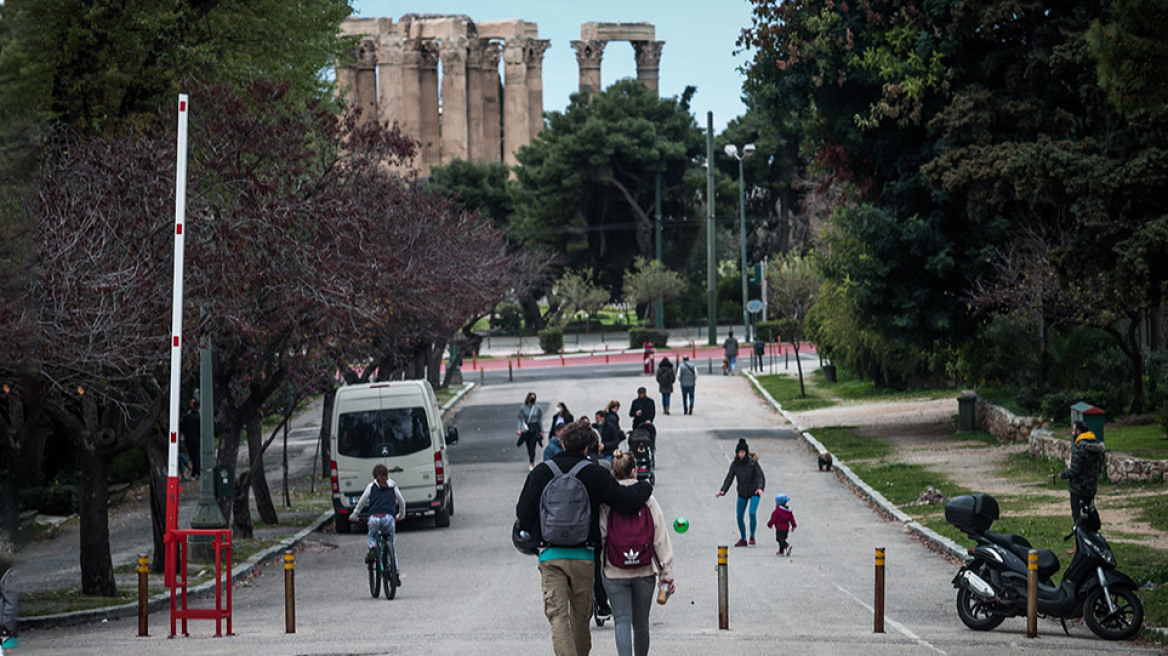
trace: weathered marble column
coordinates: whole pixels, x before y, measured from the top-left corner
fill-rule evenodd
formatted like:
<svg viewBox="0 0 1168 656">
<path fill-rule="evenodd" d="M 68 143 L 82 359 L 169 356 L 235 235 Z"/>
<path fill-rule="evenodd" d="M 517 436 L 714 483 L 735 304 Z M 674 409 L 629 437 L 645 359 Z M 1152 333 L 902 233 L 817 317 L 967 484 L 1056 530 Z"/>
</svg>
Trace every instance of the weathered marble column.
<svg viewBox="0 0 1168 656">
<path fill-rule="evenodd" d="M 605 46 L 608 41 L 595 39 L 574 40 L 569 43 L 575 49 L 579 70 L 579 91 L 597 95 L 601 89 L 601 63 Z"/>
<path fill-rule="evenodd" d="M 659 87 L 659 64 L 662 51 L 665 41 L 631 41 L 634 49 L 638 81 L 642 82 L 650 90 L 657 92 Z"/>
<path fill-rule="evenodd" d="M 354 103 L 361 111 L 360 123 L 368 123 L 377 121 L 377 37 L 367 36 L 361 39 L 358 52 L 358 58 L 353 88 L 352 98 Z"/>
<path fill-rule="evenodd" d="M 468 155 L 470 160 L 479 161 L 484 160 L 483 149 L 483 107 L 484 101 L 482 72 L 484 40 L 472 37 L 468 42 L 467 65 L 468 137 Z"/>
<path fill-rule="evenodd" d="M 379 122 L 387 128 L 397 127 L 404 131 L 403 118 L 403 70 L 405 55 L 406 40 L 403 36 L 394 34 L 380 34 L 377 55 L 377 62 L 379 105 L 377 114 Z"/>
<path fill-rule="evenodd" d="M 509 38 L 504 46 L 503 55 L 505 68 L 503 120 L 503 161 L 511 167 L 517 164 L 515 154 L 519 148 L 530 141 L 529 95 L 527 85 L 527 72 L 525 52 L 531 41 L 529 37 L 518 36 Z"/>
<path fill-rule="evenodd" d="M 468 138 L 469 134 L 468 121 L 468 78 L 467 73 L 468 39 L 464 36 L 455 34 L 444 37 L 439 48 L 442 64 L 442 98 L 440 162 L 445 165 L 456 159 L 469 159 Z"/>
<path fill-rule="evenodd" d="M 525 60 L 527 77 L 527 86 L 529 93 L 529 107 L 530 123 L 529 140 L 534 138 L 543 128 L 544 124 L 542 115 L 543 109 L 542 62 L 546 50 L 550 47 L 550 40 L 533 39 L 527 51 Z"/>
<path fill-rule="evenodd" d="M 402 100 L 399 124 L 402 132 L 415 139 L 421 140 L 421 65 L 422 55 L 417 39 L 407 39 L 404 43 L 401 82 L 401 96 Z M 414 159 L 414 165 L 418 166 L 418 159 Z"/>
<path fill-rule="evenodd" d="M 439 58 L 437 44 L 431 40 L 419 40 L 419 48 L 420 120 L 419 131 L 416 137 L 421 143 L 418 167 L 424 176 L 428 176 L 430 167 L 440 162 L 440 137 L 438 75 Z"/>
<path fill-rule="evenodd" d="M 499 66 L 502 54 L 501 43 L 494 41 L 484 44 L 482 68 L 483 150 L 481 157 L 486 162 L 501 162 L 502 143 Z"/>
</svg>

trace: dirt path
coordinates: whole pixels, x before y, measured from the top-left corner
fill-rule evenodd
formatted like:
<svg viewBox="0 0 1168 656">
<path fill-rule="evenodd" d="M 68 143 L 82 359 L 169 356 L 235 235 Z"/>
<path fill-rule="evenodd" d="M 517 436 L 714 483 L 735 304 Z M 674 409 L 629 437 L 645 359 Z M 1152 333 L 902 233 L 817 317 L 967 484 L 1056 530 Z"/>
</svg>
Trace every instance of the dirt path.
<svg viewBox="0 0 1168 656">
<path fill-rule="evenodd" d="M 816 427 L 855 426 L 859 434 L 888 440 L 896 446 L 898 460 L 945 474 L 958 486 L 991 494 L 998 498 L 1029 496 L 1037 504 L 1033 511 L 1039 515 L 1069 515 L 1066 491 L 1050 491 L 1039 481 L 1021 481 L 1003 474 L 1011 457 L 1028 449 L 1023 443 L 988 445 L 979 441 L 954 439 L 957 404 L 955 398 L 942 400 L 869 403 L 846 403 L 828 408 L 791 414 L 796 423 L 813 434 Z M 1156 546 L 1168 543 L 1168 535 L 1135 518 L 1135 512 L 1122 506 L 1131 498 L 1165 494 L 1163 490 L 1126 487 L 1102 489 L 1096 503 L 1116 539 Z"/>
</svg>

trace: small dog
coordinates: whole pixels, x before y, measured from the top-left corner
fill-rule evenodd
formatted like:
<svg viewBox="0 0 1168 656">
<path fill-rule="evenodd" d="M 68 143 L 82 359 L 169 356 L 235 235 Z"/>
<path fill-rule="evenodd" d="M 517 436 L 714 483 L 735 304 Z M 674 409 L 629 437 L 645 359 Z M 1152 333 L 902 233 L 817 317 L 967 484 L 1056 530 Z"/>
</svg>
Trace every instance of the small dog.
<svg viewBox="0 0 1168 656">
<path fill-rule="evenodd" d="M 829 452 L 825 452 L 817 457 L 817 462 L 819 471 L 831 471 L 833 464 L 833 455 Z"/>
<path fill-rule="evenodd" d="M 726 359 L 722 359 L 722 376 L 726 376 L 730 375 L 729 363 Z"/>
</svg>

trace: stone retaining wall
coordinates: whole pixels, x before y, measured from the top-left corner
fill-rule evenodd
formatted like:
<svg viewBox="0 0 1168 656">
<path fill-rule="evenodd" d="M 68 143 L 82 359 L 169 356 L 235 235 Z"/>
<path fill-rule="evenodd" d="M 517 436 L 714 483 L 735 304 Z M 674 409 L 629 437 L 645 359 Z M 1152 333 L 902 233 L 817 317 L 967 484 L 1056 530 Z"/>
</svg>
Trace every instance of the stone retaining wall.
<svg viewBox="0 0 1168 656">
<path fill-rule="evenodd" d="M 1047 424 L 1044 420 L 1034 417 L 1020 417 L 1001 407 L 993 404 L 982 398 L 978 397 L 975 408 L 975 422 L 978 427 L 983 429 L 996 437 L 999 442 L 1022 442 L 1027 441 L 1034 430 L 1045 428 Z"/>
<path fill-rule="evenodd" d="M 1115 453 L 1108 451 L 1106 455 L 1107 459 L 1107 478 L 1113 482 L 1128 481 L 1162 481 L 1168 484 L 1168 460 L 1144 460 L 1120 453 Z M 1069 463 L 1071 448 L 1071 441 L 1053 437 L 1051 431 L 1044 429 L 1036 429 L 1029 435 L 1029 454 L 1034 457 L 1056 458 Z"/>
</svg>

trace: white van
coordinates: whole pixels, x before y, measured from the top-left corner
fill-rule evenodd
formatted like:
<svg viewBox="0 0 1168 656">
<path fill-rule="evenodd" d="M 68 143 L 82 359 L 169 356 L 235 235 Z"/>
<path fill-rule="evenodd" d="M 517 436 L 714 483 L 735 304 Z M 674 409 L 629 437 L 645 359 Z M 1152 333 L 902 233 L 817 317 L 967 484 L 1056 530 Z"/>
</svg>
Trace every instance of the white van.
<svg viewBox="0 0 1168 656">
<path fill-rule="evenodd" d="M 433 512 L 436 526 L 448 526 L 454 510 L 452 479 L 445 452 L 446 446 L 458 442 L 456 427 L 445 430 L 432 386 L 424 379 L 343 386 L 336 391 L 331 420 L 331 473 L 336 532 L 350 532 L 349 514 L 372 478 L 374 465 L 384 464 L 406 500 L 406 512 L 409 516 Z"/>
</svg>

